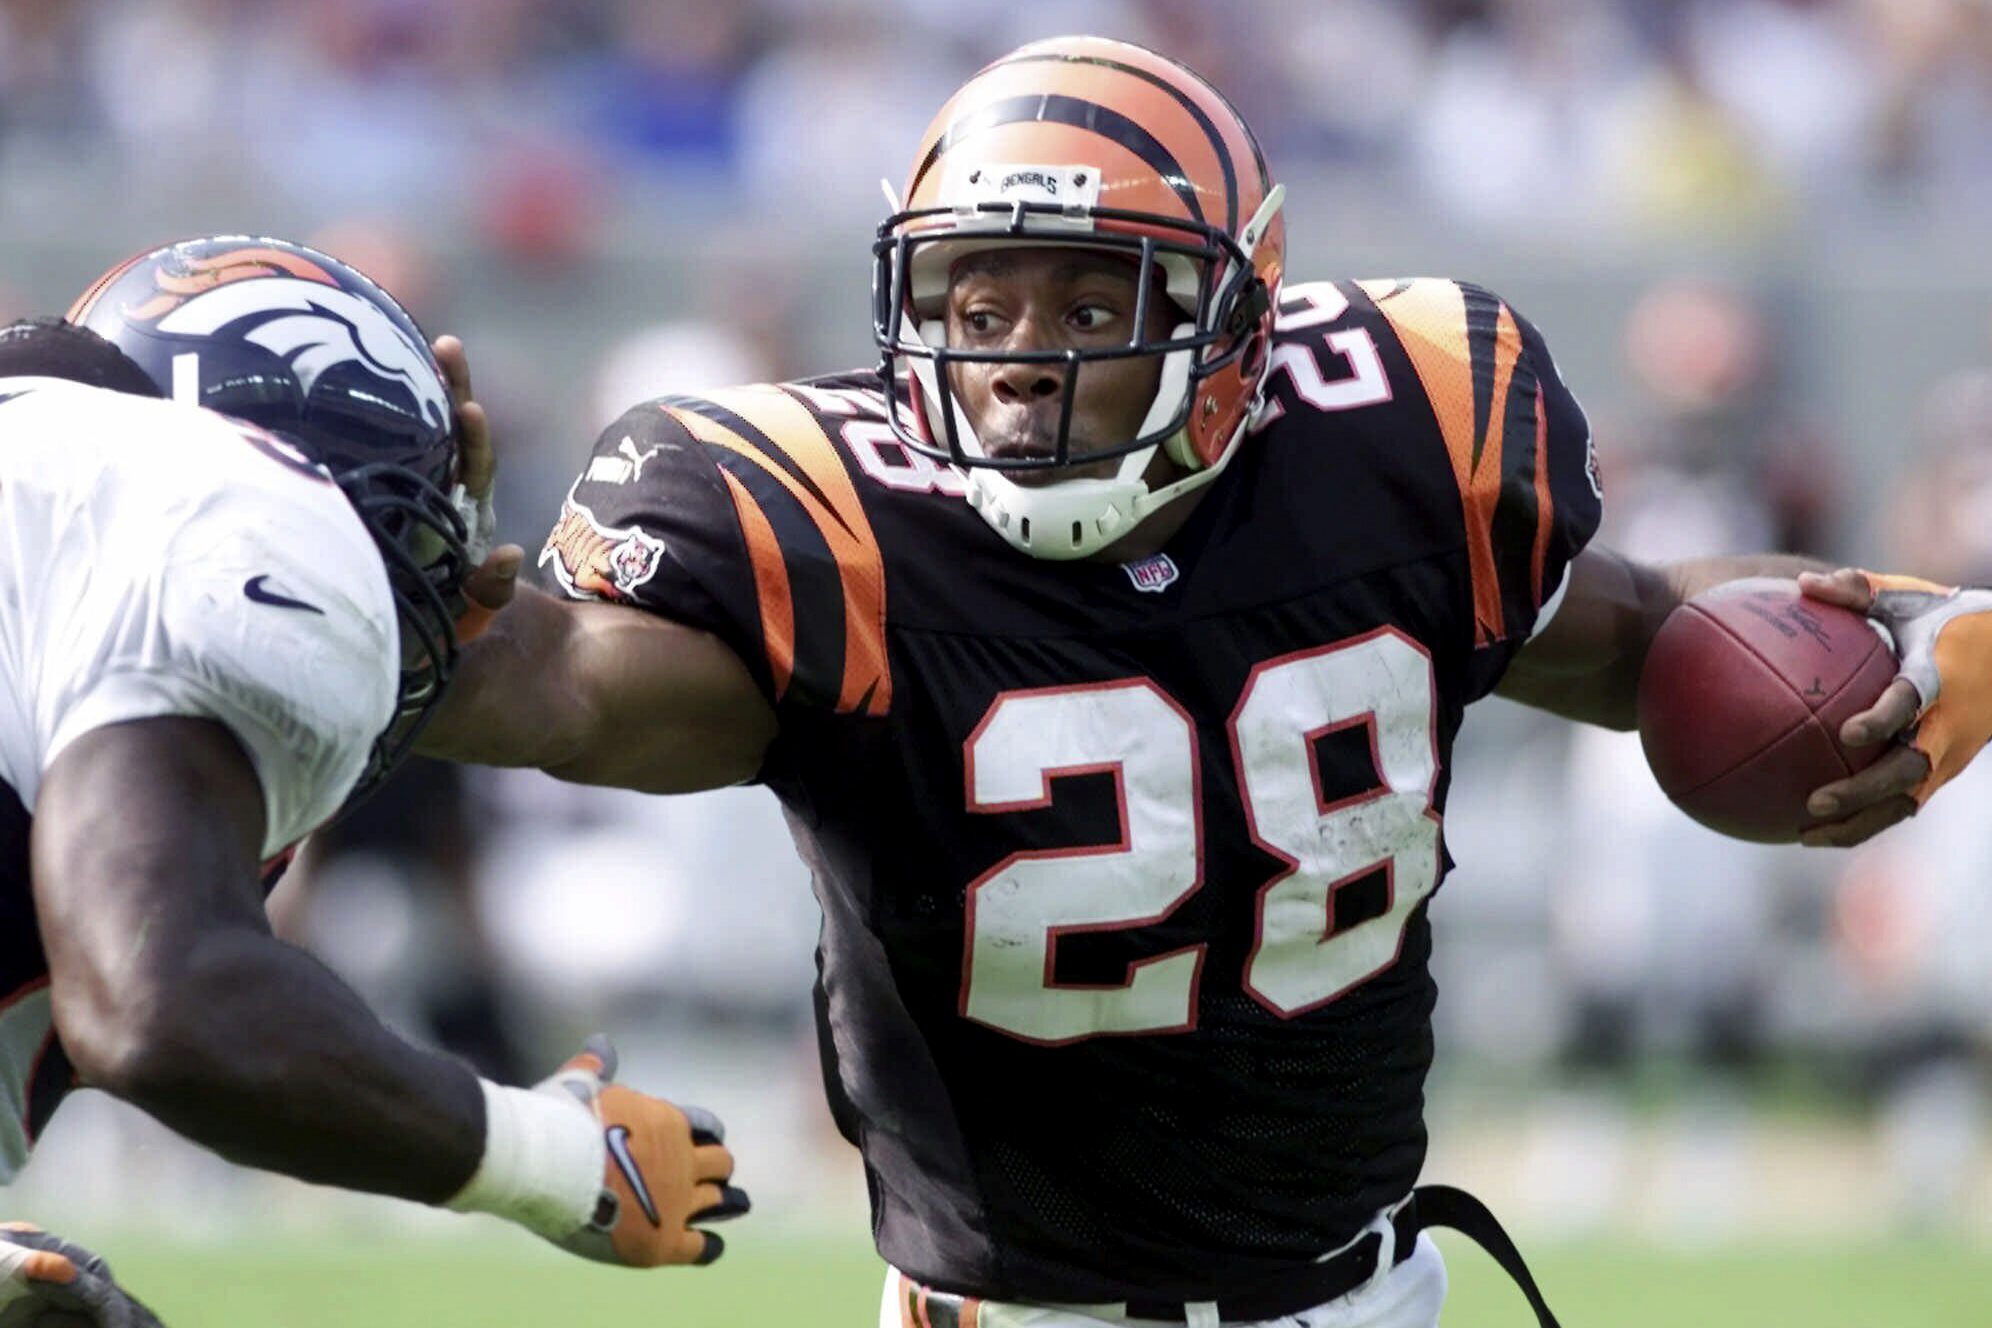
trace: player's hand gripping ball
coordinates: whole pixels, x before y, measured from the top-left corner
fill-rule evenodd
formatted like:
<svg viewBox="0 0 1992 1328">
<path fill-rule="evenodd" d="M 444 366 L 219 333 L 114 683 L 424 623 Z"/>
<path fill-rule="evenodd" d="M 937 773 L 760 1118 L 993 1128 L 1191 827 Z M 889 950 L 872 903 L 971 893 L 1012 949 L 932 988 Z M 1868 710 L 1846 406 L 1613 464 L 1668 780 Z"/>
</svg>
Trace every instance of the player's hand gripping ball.
<svg viewBox="0 0 1992 1328">
<path fill-rule="evenodd" d="M 1762 842 L 1792 842 L 1817 821 L 1805 808 L 1810 792 L 1865 768 L 1891 749 L 1885 741 L 1850 750 L 1838 740 L 1842 723 L 1873 705 L 1897 673 L 1896 657 L 1881 632 L 1862 614 L 1802 596 L 1792 580 L 1754 578 L 1721 585 L 1677 607 L 1654 636 L 1638 688 L 1638 725 L 1647 760 L 1666 795 L 1694 819 L 1728 836 Z"/>
<path fill-rule="evenodd" d="M 152 1312 L 117 1285 L 105 1260 L 92 1252 L 24 1223 L 0 1223 L 0 1328 L 164 1328 Z"/>
</svg>

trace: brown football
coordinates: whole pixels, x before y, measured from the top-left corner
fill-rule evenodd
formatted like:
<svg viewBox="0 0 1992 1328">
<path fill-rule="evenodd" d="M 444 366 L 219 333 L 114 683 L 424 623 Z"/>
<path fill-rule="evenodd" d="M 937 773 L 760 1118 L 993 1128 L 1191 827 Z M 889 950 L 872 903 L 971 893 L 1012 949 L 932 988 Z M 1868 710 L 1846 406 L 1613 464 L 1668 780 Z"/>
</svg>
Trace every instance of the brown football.
<svg viewBox="0 0 1992 1328">
<path fill-rule="evenodd" d="M 1810 791 L 1860 770 L 1889 750 L 1886 742 L 1850 751 L 1837 740 L 1842 722 L 1873 704 L 1897 672 L 1895 656 L 1878 630 L 1861 614 L 1802 597 L 1795 581 L 1757 578 L 1724 584 L 1674 609 L 1653 639 L 1638 688 L 1638 723 L 1646 758 L 1666 795 L 1694 819 L 1728 836 L 1761 842 L 1790 842 L 1815 821 L 1804 808 Z"/>
</svg>

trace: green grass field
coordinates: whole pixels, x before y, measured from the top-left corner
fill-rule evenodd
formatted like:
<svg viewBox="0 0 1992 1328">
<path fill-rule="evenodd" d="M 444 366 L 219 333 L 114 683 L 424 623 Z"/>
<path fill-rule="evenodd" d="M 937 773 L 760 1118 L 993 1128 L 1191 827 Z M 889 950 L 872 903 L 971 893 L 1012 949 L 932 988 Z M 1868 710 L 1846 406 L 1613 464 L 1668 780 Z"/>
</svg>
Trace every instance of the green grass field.
<svg viewBox="0 0 1992 1328">
<path fill-rule="evenodd" d="M 172 1328 L 392 1328 L 667 1325 L 671 1328 L 869 1328 L 876 1316 L 881 1267 L 862 1244 L 819 1239 L 779 1239 L 743 1231 L 713 1269 L 637 1273 L 587 1266 L 500 1233 L 487 1242 L 314 1249 L 295 1245 L 180 1250 L 152 1243 L 106 1240 L 100 1246 L 128 1286 L 149 1300 Z M 1688 1254 L 1661 1252 L 1625 1242 L 1540 1247 L 1524 1244 L 1566 1328 L 1992 1328 L 1992 1251 L 1943 1245 L 1805 1246 Z M 1442 1235 L 1454 1283 L 1445 1328 L 1534 1328 L 1521 1296 L 1476 1247 Z"/>
</svg>

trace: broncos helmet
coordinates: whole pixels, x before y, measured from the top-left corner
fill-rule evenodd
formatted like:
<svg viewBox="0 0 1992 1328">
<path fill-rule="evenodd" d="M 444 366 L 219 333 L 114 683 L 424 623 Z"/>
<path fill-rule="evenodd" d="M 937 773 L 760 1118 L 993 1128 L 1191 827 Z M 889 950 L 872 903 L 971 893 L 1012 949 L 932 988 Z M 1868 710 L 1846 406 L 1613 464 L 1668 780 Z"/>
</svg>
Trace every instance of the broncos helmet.
<svg viewBox="0 0 1992 1328">
<path fill-rule="evenodd" d="M 262 237 L 217 236 L 186 240 L 146 252 L 104 273 L 71 307 L 66 318 L 106 338 L 140 366 L 167 396 L 242 420 L 294 442 L 340 486 L 376 542 L 399 613 L 402 665 L 397 712 L 379 738 L 353 798 L 370 791 L 409 750 L 454 671 L 458 646 L 453 626 L 462 582 L 470 570 L 465 521 L 451 496 L 459 459 L 452 396 L 422 331 L 395 300 L 371 280 L 335 258 L 294 243 Z"/>
</svg>

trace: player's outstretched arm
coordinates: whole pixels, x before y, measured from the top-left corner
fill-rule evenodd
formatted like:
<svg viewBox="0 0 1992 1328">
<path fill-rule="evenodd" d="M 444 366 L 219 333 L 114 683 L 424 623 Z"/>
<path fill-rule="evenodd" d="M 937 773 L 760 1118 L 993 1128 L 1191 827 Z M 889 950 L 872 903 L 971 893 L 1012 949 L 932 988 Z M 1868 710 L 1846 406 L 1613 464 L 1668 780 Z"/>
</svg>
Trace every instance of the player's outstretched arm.
<svg viewBox="0 0 1992 1328">
<path fill-rule="evenodd" d="M 1664 565 L 1644 564 L 1593 544 L 1570 563 L 1567 589 L 1554 618 L 1517 653 L 1495 690 L 1502 696 L 1576 720 L 1624 731 L 1636 727 L 1638 680 L 1651 642 L 1669 613 L 1682 602 L 1714 586 L 1750 576 L 1797 577 L 1801 572 L 1822 570 L 1824 565 L 1802 557 L 1773 554 L 1705 558 Z"/>
<path fill-rule="evenodd" d="M 510 543 L 495 549 L 464 585 L 466 610 L 457 627 L 465 648 L 458 674 L 419 742 L 419 750 L 431 756 L 470 763 L 541 768 L 564 779 L 664 793 L 693 791 L 741 783 L 756 774 L 775 731 L 774 714 L 738 655 L 717 637 L 648 612 L 621 606 L 556 599 L 517 583 L 525 551 Z M 466 350 L 458 338 L 444 335 L 432 346 L 455 398 L 463 457 L 462 484 L 487 513 L 497 456 L 486 411 L 474 398 Z"/>
<path fill-rule="evenodd" d="M 1551 624 L 1520 650 L 1496 690 L 1507 697 L 1575 719 L 1625 730 L 1636 726 L 1638 679 L 1654 636 L 1673 608 L 1712 587 L 1749 576 L 1798 578 L 1808 594 L 1874 615 L 1894 629 L 1905 672 L 1870 709 L 1848 719 L 1840 736 L 1851 747 L 1896 740 L 1916 721 L 1923 685 L 1934 699 L 1941 664 L 1948 659 L 1960 701 L 1932 738 L 1943 753 L 1944 779 L 1963 766 L 1992 733 L 1992 704 L 1981 705 L 1973 650 L 1956 643 L 1971 641 L 1979 602 L 1949 597 L 1946 589 L 1881 578 L 1788 555 L 1742 555 L 1647 566 L 1593 546 L 1573 560 L 1566 599 Z M 1814 846 L 1852 846 L 1908 817 L 1938 784 L 1936 757 L 1919 744 L 1903 743 L 1856 774 L 1814 791 L 1808 809 L 1824 822 L 1804 831 L 1801 842 Z M 1938 648 L 1939 635 L 1956 622 L 1965 624 L 1947 652 Z M 1893 600 L 1876 592 L 1889 585 L 1902 593 Z"/>
<path fill-rule="evenodd" d="M 272 936 L 263 912 L 257 856 L 266 832 L 262 790 L 248 757 L 227 728 L 207 720 L 171 716 L 92 729 L 63 750 L 44 775 L 32 829 L 32 875 L 57 1032 L 82 1080 L 128 1100 L 227 1159 L 327 1184 L 499 1214 L 586 1256 L 633 1264 L 702 1261 L 716 1248 L 686 1223 L 744 1210 L 744 1197 L 723 1188 L 733 1166 L 711 1123 L 660 1100 L 607 1084 L 611 1058 L 599 1051 L 537 1091 L 485 1083 L 453 1059 L 403 1043 L 317 960 Z"/>
<path fill-rule="evenodd" d="M 562 600 L 529 587 L 493 587 L 493 574 L 471 589 L 478 602 L 505 605 L 465 650 L 455 679 L 420 741 L 419 751 L 446 759 L 484 764 L 539 767 L 563 779 L 663 793 L 686 792 L 735 784 L 754 777 L 777 730 L 773 711 L 737 654 L 716 636 L 642 610 L 618 605 Z"/>
</svg>

